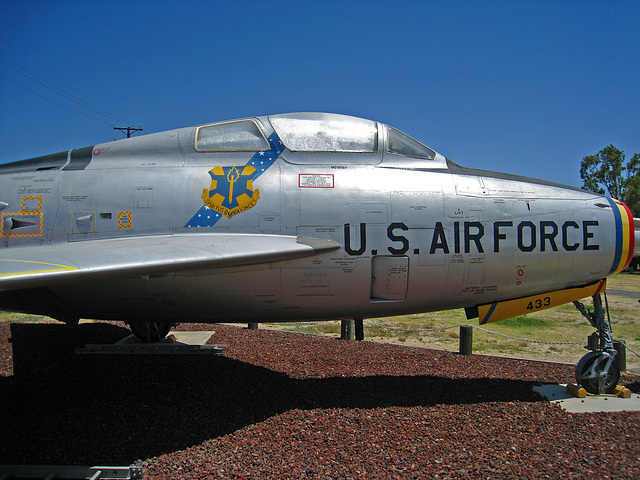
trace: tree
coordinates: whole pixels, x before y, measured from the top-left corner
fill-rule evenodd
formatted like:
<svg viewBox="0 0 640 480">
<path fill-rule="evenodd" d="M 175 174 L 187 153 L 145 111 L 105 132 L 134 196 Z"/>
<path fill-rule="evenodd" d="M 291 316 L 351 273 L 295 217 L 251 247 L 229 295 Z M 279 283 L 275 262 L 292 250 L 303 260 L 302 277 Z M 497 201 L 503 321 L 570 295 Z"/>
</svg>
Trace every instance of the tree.
<svg viewBox="0 0 640 480">
<path fill-rule="evenodd" d="M 585 156 L 581 163 L 580 175 L 583 181 L 583 188 L 601 194 L 607 194 L 625 203 L 632 211 L 634 217 L 640 217 L 640 154 L 636 153 L 625 166 L 625 153 L 610 144 L 595 155 Z"/>
</svg>

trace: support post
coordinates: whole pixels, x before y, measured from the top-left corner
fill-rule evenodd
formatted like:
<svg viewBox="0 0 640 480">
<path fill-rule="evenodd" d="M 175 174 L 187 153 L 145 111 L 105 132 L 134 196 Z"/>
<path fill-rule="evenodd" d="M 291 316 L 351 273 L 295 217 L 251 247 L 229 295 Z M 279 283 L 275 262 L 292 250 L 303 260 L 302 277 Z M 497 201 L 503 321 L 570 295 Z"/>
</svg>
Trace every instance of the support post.
<svg viewBox="0 0 640 480">
<path fill-rule="evenodd" d="M 125 130 L 126 132 L 127 139 L 131 137 L 131 132 L 137 131 L 141 131 L 144 129 L 142 128 L 137 128 L 133 126 L 122 127 L 118 127 L 114 126 L 113 129 L 121 130 L 124 133 Z"/>
<path fill-rule="evenodd" d="M 623 341 L 615 340 L 613 342 L 614 348 L 617 353 L 615 357 L 615 360 L 617 363 L 620 371 L 623 372 L 627 370 L 626 353 L 626 345 Z"/>
<path fill-rule="evenodd" d="M 341 320 L 341 340 L 353 341 L 355 336 L 355 323 L 353 319 L 349 320 Z"/>
<path fill-rule="evenodd" d="M 248 329 L 251 330 L 258 330 L 258 323 L 248 323 Z"/>
<path fill-rule="evenodd" d="M 354 319 L 355 325 L 355 340 L 360 341 L 364 340 L 363 317 L 359 317 Z"/>
<path fill-rule="evenodd" d="M 472 347 L 473 327 L 469 325 L 460 325 L 459 346 L 459 354 L 467 356 L 472 356 Z"/>
</svg>

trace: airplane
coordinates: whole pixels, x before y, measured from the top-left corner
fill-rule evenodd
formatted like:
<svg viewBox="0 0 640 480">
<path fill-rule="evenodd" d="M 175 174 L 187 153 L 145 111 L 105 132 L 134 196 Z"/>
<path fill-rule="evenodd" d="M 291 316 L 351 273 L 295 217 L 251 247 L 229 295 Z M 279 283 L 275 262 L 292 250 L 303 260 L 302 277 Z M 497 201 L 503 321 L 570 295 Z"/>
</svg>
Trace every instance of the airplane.
<svg viewBox="0 0 640 480">
<path fill-rule="evenodd" d="M 637 251 L 638 235 L 630 209 L 617 200 L 580 189 L 526 177 L 462 167 L 395 128 L 375 121 L 330 113 L 291 113 L 226 121 L 134 137 L 0 165 L 0 309 L 43 315 L 74 325 L 80 318 L 125 321 L 140 340 L 156 341 L 164 337 L 176 322 L 235 323 L 287 322 L 378 317 L 464 308 L 469 319 L 478 317 L 481 324 L 549 308 L 593 296 L 595 311 L 581 310 L 597 331 L 588 339 L 589 350 L 576 367 L 576 381 L 591 392 L 613 391 L 620 374 L 600 295 L 606 288 L 606 278 L 626 268 Z"/>
</svg>

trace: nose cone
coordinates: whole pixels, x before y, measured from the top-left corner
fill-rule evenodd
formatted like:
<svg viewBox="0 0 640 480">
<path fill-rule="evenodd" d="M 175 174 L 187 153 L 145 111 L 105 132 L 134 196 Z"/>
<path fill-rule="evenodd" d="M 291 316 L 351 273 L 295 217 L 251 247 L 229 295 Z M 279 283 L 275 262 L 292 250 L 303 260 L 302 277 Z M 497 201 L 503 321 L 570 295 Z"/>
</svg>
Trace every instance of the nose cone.
<svg viewBox="0 0 640 480">
<path fill-rule="evenodd" d="M 617 273 L 627 268 L 633 257 L 639 253 L 636 250 L 636 237 L 639 235 L 634 226 L 634 219 L 630 210 L 625 204 L 614 199 L 608 199 L 612 207 L 615 220 L 615 236 L 616 240 L 615 253 L 610 275 Z"/>
<path fill-rule="evenodd" d="M 633 257 L 637 257 L 640 256 L 640 218 L 633 218 L 634 225 L 635 229 L 635 245 L 633 251 Z"/>
</svg>

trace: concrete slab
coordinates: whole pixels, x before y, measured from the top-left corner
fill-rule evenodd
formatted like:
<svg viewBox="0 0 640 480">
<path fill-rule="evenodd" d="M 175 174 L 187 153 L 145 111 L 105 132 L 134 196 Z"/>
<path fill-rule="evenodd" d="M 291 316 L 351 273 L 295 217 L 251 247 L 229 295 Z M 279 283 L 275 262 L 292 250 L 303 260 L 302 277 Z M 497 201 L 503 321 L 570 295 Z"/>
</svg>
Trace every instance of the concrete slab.
<svg viewBox="0 0 640 480">
<path fill-rule="evenodd" d="M 205 345 L 207 342 L 215 332 L 213 331 L 171 331 L 166 338 L 157 343 L 145 344 L 147 345 Z M 131 344 L 144 344 L 133 335 L 129 335 L 129 336 L 115 343 L 114 345 Z M 175 338 L 175 340 L 172 339 L 172 334 Z"/>
<path fill-rule="evenodd" d="M 83 348 L 76 349 L 76 354 L 195 354 L 217 354 L 221 353 L 226 349 L 226 345 L 207 345 L 207 342 L 215 332 L 211 331 L 180 331 L 171 333 L 159 342 L 151 343 L 145 343 L 140 341 L 133 334 L 113 344 L 88 344 Z"/>
<path fill-rule="evenodd" d="M 615 296 L 619 296 L 629 298 L 635 298 L 640 299 L 640 292 L 628 291 L 625 290 L 607 289 L 606 293 Z"/>
<path fill-rule="evenodd" d="M 170 335 L 176 336 L 176 343 L 180 344 L 197 345 L 205 345 L 207 342 L 215 332 L 213 331 L 176 331 L 174 332 L 170 332 L 169 336 Z"/>
<path fill-rule="evenodd" d="M 538 393 L 550 402 L 559 404 L 564 409 L 569 412 L 574 413 L 612 412 L 623 411 L 640 411 L 640 395 L 635 393 L 631 393 L 631 398 L 626 399 L 611 395 L 589 395 L 585 398 L 578 398 L 566 392 L 566 384 L 550 384 L 532 388 Z"/>
</svg>

